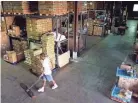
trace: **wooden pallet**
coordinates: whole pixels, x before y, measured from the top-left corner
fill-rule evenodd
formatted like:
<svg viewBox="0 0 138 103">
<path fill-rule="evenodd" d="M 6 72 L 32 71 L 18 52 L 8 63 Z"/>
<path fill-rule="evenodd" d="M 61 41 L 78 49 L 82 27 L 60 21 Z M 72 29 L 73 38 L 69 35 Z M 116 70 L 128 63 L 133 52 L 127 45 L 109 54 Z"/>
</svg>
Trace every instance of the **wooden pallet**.
<svg viewBox="0 0 138 103">
<path fill-rule="evenodd" d="M 10 15 L 14 13 L 9 12 L 2 12 L 2 14 L 5 14 Z"/>
<path fill-rule="evenodd" d="M 43 16 L 59 16 L 67 14 L 68 12 L 67 13 L 57 14 L 41 14 L 41 13 L 38 15 Z"/>
<path fill-rule="evenodd" d="M 57 16 L 55 14 L 51 15 L 53 14 L 41 14 L 41 13 L 38 15 L 43 16 Z"/>
<path fill-rule="evenodd" d="M 17 13 L 15 12 L 12 14 L 17 15 L 23 15 L 23 13 Z"/>
</svg>

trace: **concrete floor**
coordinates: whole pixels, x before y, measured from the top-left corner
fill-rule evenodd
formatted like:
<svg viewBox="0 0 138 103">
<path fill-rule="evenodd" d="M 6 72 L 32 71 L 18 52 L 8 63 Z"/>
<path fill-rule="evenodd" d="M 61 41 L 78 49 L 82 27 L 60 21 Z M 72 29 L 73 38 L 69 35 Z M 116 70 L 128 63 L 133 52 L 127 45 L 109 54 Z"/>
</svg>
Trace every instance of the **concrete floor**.
<svg viewBox="0 0 138 103">
<path fill-rule="evenodd" d="M 87 37 L 90 39 L 86 42 L 89 42 L 88 51 L 84 53 L 81 57 L 78 58 L 77 62 L 69 64 L 68 66 L 58 72 L 54 77 L 56 81 L 59 86 L 59 88 L 55 90 L 51 90 L 48 85 L 45 90 L 45 93 L 37 93 L 36 88 L 40 87 L 42 83 L 37 84 L 32 90 L 38 98 L 31 100 L 33 99 L 29 98 L 22 88 L 18 85 L 22 82 L 30 86 L 37 78 L 29 72 L 28 71 L 27 67 L 21 63 L 15 66 L 7 63 L 2 60 L 1 59 L 2 66 L 1 81 L 2 89 L 1 87 L 2 93 L 2 103 L 117 103 L 109 98 L 111 89 L 113 86 L 116 80 L 116 76 L 115 75 L 116 71 L 116 67 L 120 65 L 127 55 L 130 51 L 131 53 L 134 40 L 134 36 L 136 32 L 136 26 L 138 22 L 138 21 L 133 21 L 131 20 L 127 22 L 129 27 L 127 31 L 126 29 L 126 34 L 123 36 L 118 35 L 118 36 L 110 34 L 106 38 L 100 39 L 98 38 L 100 37 Z M 138 103 L 138 101 L 133 101 L 130 103 Z M 97 38 L 98 42 L 96 40 Z M 95 40 L 95 42 L 92 41 Z"/>
</svg>

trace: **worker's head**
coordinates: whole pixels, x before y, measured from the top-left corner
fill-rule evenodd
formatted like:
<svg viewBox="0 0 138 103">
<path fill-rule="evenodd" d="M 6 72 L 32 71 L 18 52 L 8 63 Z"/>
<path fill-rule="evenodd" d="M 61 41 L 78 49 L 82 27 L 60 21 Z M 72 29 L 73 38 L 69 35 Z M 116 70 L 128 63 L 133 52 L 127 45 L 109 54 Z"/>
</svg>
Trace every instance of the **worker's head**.
<svg viewBox="0 0 138 103">
<path fill-rule="evenodd" d="M 47 54 L 42 53 L 41 55 L 40 53 L 40 57 L 43 61 L 45 58 L 46 56 L 47 58 Z"/>
</svg>

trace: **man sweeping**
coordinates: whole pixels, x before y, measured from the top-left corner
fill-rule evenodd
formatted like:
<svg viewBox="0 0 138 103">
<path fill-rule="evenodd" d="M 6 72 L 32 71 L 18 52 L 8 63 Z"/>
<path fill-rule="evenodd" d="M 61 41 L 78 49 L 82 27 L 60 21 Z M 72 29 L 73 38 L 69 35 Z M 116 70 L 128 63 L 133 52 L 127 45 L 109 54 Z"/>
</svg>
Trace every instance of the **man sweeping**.
<svg viewBox="0 0 138 103">
<path fill-rule="evenodd" d="M 43 80 L 43 86 L 37 91 L 40 92 L 44 92 L 44 90 L 46 83 L 46 79 L 48 82 L 52 82 L 53 84 L 52 89 L 56 89 L 58 86 L 54 80 L 53 81 L 52 72 L 51 68 L 52 70 L 52 65 L 48 56 L 43 53 L 40 55 L 40 57 L 42 60 L 43 72 L 41 76 Z"/>
</svg>

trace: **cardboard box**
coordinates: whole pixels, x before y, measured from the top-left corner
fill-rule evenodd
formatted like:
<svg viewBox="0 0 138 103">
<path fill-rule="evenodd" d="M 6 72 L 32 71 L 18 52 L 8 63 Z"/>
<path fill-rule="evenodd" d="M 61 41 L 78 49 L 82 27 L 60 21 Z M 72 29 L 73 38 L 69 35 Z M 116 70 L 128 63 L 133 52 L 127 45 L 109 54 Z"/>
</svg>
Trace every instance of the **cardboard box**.
<svg viewBox="0 0 138 103">
<path fill-rule="evenodd" d="M 17 58 L 16 53 L 15 51 L 6 51 L 6 53 L 8 57 L 8 61 L 11 63 L 16 63 L 17 62 Z"/>
</svg>

